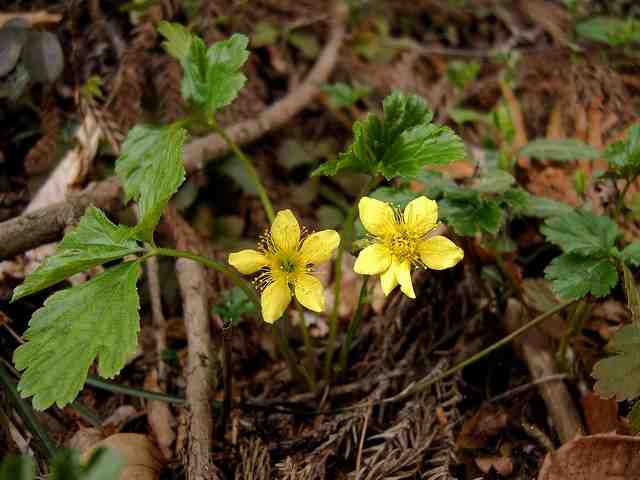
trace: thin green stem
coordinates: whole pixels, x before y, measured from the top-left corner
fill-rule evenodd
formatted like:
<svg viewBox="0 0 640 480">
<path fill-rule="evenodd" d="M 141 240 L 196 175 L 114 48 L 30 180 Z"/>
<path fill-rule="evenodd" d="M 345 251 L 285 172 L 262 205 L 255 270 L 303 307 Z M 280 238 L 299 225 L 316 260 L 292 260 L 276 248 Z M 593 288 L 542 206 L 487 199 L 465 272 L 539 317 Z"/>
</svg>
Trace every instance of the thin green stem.
<svg viewBox="0 0 640 480">
<path fill-rule="evenodd" d="M 340 353 L 339 370 L 339 374 L 344 374 L 347 369 L 348 358 L 353 340 L 360 328 L 367 291 L 367 284 L 369 277 L 365 275 L 359 294 L 356 310 L 348 326 L 346 338 Z"/>
<path fill-rule="evenodd" d="M 252 162 L 247 156 L 229 136 L 226 132 L 218 123 L 214 115 L 212 115 L 209 120 L 212 127 L 223 139 L 228 146 L 243 163 L 247 172 L 252 179 L 256 187 L 257 192 L 270 223 L 273 223 L 275 217 L 274 210 L 266 191 Z"/>
<path fill-rule="evenodd" d="M 82 418 L 94 427 L 97 428 L 102 428 L 102 419 L 91 409 L 80 402 L 76 400 L 68 406 L 73 410 Z"/>
<path fill-rule="evenodd" d="M 40 424 L 37 419 L 31 406 L 19 394 L 14 383 L 9 374 L 2 364 L 0 364 L 0 382 L 3 386 L 18 413 L 23 420 L 25 425 L 39 441 L 46 455 L 50 458 L 56 453 L 57 448 L 44 428 Z"/>
<path fill-rule="evenodd" d="M 429 387 L 458 372 L 470 365 L 485 357 L 494 351 L 509 343 L 522 334 L 563 310 L 574 304 L 577 300 L 573 300 L 561 304 L 550 310 L 540 315 L 487 348 L 463 361 L 442 373 L 434 377 L 429 375 L 420 380 L 393 397 L 385 399 L 382 403 L 390 403 L 402 400 L 417 392 L 423 391 Z"/>
<path fill-rule="evenodd" d="M 332 361 L 336 345 L 338 325 L 338 315 L 341 293 L 341 277 L 342 259 L 345 245 L 341 245 L 337 252 L 335 261 L 334 272 L 334 305 L 329 320 L 329 333 L 324 366 L 324 374 L 327 384 L 331 383 L 332 371 Z M 368 193 L 380 181 L 378 177 L 372 177 L 362 190 L 348 211 L 341 230 L 341 237 L 343 240 L 352 238 L 353 227 L 360 198 Z"/>
<path fill-rule="evenodd" d="M 159 255 L 180 258 L 185 258 L 193 260 L 217 271 L 228 277 L 234 285 L 242 289 L 249 299 L 255 305 L 258 312 L 262 311 L 261 310 L 260 300 L 254 288 L 231 268 L 225 264 L 216 260 L 194 254 L 190 252 L 164 248 L 156 248 L 149 251 L 148 255 Z"/>
<path fill-rule="evenodd" d="M 149 400 L 156 400 L 170 403 L 181 404 L 186 403 L 186 399 L 182 398 L 160 393 L 125 386 L 108 382 L 105 382 L 93 377 L 88 377 L 85 384 L 90 386 L 114 393 L 117 393 Z"/>
<path fill-rule="evenodd" d="M 307 362 L 307 368 L 312 385 L 312 390 L 314 393 L 317 389 L 316 378 L 316 362 L 315 353 L 313 349 L 309 328 L 305 319 L 304 309 L 298 300 L 295 301 L 300 315 L 300 322 L 303 335 L 305 351 Z"/>
</svg>

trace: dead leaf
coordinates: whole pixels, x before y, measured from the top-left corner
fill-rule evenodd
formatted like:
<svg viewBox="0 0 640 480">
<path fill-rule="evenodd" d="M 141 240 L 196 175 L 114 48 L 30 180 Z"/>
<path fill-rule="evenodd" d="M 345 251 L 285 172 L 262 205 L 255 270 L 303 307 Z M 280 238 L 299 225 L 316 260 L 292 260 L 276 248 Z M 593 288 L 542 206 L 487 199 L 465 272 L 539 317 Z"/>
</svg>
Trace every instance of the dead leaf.
<svg viewBox="0 0 640 480">
<path fill-rule="evenodd" d="M 485 446 L 490 439 L 500 433 L 506 427 L 508 418 L 506 413 L 499 407 L 492 405 L 488 405 L 482 407 L 474 416 L 465 421 L 456 442 L 459 448 L 472 449 L 481 448 Z"/>
<path fill-rule="evenodd" d="M 600 434 L 584 437 L 580 437 L 569 442 L 556 451 L 548 454 L 538 476 L 538 480 L 637 480 L 640 476 L 640 438 L 613 434 Z"/>
<path fill-rule="evenodd" d="M 508 476 L 512 474 L 513 470 L 513 463 L 510 457 L 490 456 L 480 457 L 474 459 L 475 462 L 479 469 L 484 473 L 488 473 L 492 468 L 501 476 Z"/>
<path fill-rule="evenodd" d="M 618 403 L 613 399 L 604 399 L 591 391 L 581 398 L 581 402 L 588 431 L 591 434 L 595 434 L 611 432 L 616 430 L 619 424 L 618 419 Z"/>
<path fill-rule="evenodd" d="M 68 448 L 84 451 L 90 448 L 104 438 L 104 434 L 99 429 L 93 428 L 81 428 L 65 443 Z"/>
<path fill-rule="evenodd" d="M 176 436 L 174 429 L 176 425 L 176 420 L 167 403 L 156 400 L 149 400 L 147 403 L 147 418 L 152 432 L 165 458 L 171 458 L 173 454 L 171 446 L 175 440 Z M 150 371 L 145 380 L 144 385 L 145 390 L 155 392 L 164 393 L 158 384 L 157 371 L 154 367 Z"/>
<path fill-rule="evenodd" d="M 158 480 L 164 460 L 160 451 L 156 446 L 146 435 L 130 433 L 118 433 L 98 442 L 82 452 L 82 458 L 86 463 L 96 449 L 102 447 L 116 450 L 123 458 L 125 462 L 125 466 L 120 476 L 120 480 Z"/>
</svg>

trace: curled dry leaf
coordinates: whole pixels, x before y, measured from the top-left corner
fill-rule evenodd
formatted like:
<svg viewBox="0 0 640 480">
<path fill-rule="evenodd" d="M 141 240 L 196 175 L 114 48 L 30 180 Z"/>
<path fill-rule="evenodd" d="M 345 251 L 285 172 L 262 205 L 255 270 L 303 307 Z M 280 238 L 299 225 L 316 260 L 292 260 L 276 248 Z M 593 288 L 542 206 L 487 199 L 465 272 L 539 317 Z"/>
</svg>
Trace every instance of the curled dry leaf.
<svg viewBox="0 0 640 480">
<path fill-rule="evenodd" d="M 580 437 L 567 443 L 556 451 L 548 454 L 538 476 L 538 480 L 634 480 L 640 478 L 640 438 L 636 437 L 613 434 L 601 434 L 584 437 Z"/>
<path fill-rule="evenodd" d="M 125 466 L 120 476 L 119 480 L 155 480 L 159 479 L 163 461 L 162 453 L 156 446 L 146 435 L 130 433 L 118 433 L 98 442 L 82 452 L 82 457 L 83 461 L 87 461 L 95 450 L 102 447 L 116 450 L 123 458 L 125 462 Z"/>
<path fill-rule="evenodd" d="M 619 425 L 618 416 L 618 405 L 614 398 L 605 399 L 592 392 L 589 392 L 581 398 L 581 403 L 583 408 L 584 416 L 589 434 L 596 434 L 616 431 Z"/>
</svg>

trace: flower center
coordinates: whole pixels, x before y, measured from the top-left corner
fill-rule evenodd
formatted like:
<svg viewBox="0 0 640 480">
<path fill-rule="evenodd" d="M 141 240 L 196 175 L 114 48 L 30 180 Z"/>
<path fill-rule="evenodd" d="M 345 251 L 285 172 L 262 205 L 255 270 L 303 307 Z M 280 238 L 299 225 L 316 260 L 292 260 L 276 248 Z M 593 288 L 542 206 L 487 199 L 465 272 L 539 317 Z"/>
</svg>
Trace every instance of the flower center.
<svg viewBox="0 0 640 480">
<path fill-rule="evenodd" d="M 280 269 L 284 272 L 288 273 L 292 273 L 296 271 L 297 266 L 293 259 L 289 258 L 284 258 L 280 260 Z"/>
<path fill-rule="evenodd" d="M 418 239 L 406 232 L 401 232 L 395 233 L 384 241 L 385 244 L 390 251 L 392 255 L 400 261 L 407 261 L 413 264 L 419 264 L 419 256 L 417 249 Z"/>
</svg>

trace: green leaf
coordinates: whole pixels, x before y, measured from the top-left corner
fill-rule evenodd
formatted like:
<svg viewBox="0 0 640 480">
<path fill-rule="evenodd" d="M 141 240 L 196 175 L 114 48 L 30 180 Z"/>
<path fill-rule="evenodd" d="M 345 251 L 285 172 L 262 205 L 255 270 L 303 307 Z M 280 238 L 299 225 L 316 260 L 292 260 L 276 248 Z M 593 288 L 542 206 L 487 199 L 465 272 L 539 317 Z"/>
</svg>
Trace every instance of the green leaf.
<svg viewBox="0 0 640 480">
<path fill-rule="evenodd" d="M 611 167 L 625 176 L 637 175 L 640 170 L 640 124 L 636 124 L 630 128 L 627 138 L 624 140 L 616 142 L 610 145 L 605 149 L 604 156 Z"/>
<path fill-rule="evenodd" d="M 519 150 L 518 155 L 528 157 L 536 158 L 542 160 L 567 161 L 572 161 L 585 159 L 588 160 L 595 160 L 601 157 L 602 153 L 597 149 L 590 146 L 576 139 L 537 139 L 530 142 Z"/>
<path fill-rule="evenodd" d="M 8 456 L 3 459 L 0 465 L 0 480 L 34 480 L 36 472 L 33 458 L 29 456 Z"/>
<path fill-rule="evenodd" d="M 192 36 L 189 50 L 184 66 L 184 75 L 182 83 L 182 94 L 185 99 L 208 116 L 232 102 L 246 82 L 246 77 L 239 71 L 249 57 L 249 52 L 246 48 L 248 43 L 248 38 L 241 34 L 234 34 L 229 39 L 214 43 L 207 49 L 200 37 Z"/>
<path fill-rule="evenodd" d="M 154 230 L 168 201 L 175 193 L 184 180 L 185 174 L 183 163 L 183 146 L 186 136 L 186 130 L 175 126 L 157 127 L 145 125 L 139 125 L 130 130 L 123 144 L 121 153 L 116 162 L 116 173 L 122 180 L 124 186 L 126 201 L 133 199 L 138 203 L 139 215 L 139 222 L 135 229 L 136 234 L 140 240 L 152 242 Z"/>
<path fill-rule="evenodd" d="M 374 175 L 383 175 L 388 179 L 397 176 L 412 178 L 417 175 L 426 164 L 443 164 L 464 158 L 465 150 L 462 141 L 449 128 L 431 123 L 433 115 L 420 97 L 395 92 L 383 100 L 383 116 L 369 114 L 366 119 L 354 122 L 354 140 L 345 153 L 317 168 L 312 175 L 334 175 L 343 169 Z"/>
<path fill-rule="evenodd" d="M 544 219 L 558 216 L 562 216 L 571 213 L 574 209 L 568 204 L 551 199 L 532 195 L 530 194 L 528 204 L 525 210 L 525 215 Z"/>
<path fill-rule="evenodd" d="M 597 297 L 602 297 L 608 294 L 618 281 L 618 274 L 614 262 L 608 258 L 595 258 L 582 256 L 574 253 L 565 253 L 555 258 L 545 270 L 545 278 L 551 281 L 554 292 L 564 299 L 569 300 L 581 298 L 590 293 Z"/>
<path fill-rule="evenodd" d="M 287 38 L 288 42 L 302 52 L 304 56 L 310 59 L 315 59 L 319 55 L 321 48 L 316 36 L 308 33 L 300 32 L 291 32 Z"/>
<path fill-rule="evenodd" d="M 370 91 L 370 87 L 356 85 L 352 86 L 343 82 L 339 82 L 334 84 L 326 84 L 322 86 L 322 89 L 328 96 L 329 101 L 333 107 L 337 109 L 351 106 L 361 99 L 369 95 Z"/>
<path fill-rule="evenodd" d="M 627 266 L 621 261 L 621 265 L 623 272 L 623 280 L 625 292 L 627 299 L 627 303 L 632 315 L 632 320 L 636 325 L 640 325 L 640 292 L 639 292 L 633 275 Z"/>
<path fill-rule="evenodd" d="M 128 227 L 114 225 L 101 210 L 90 206 L 80 220 L 78 226 L 66 234 L 62 241 L 57 247 L 55 254 L 49 257 L 14 290 L 12 301 L 37 292 L 57 283 L 75 274 L 86 270 L 92 267 L 106 263 L 140 251 L 139 244 L 131 239 L 132 229 Z"/>
<path fill-rule="evenodd" d="M 251 36 L 251 45 L 254 47 L 262 47 L 275 44 L 280 34 L 280 33 L 276 26 L 267 21 L 261 21 L 256 24 L 253 34 Z"/>
<path fill-rule="evenodd" d="M 511 209 L 512 212 L 517 215 L 521 215 L 528 210 L 531 196 L 528 192 L 521 188 L 517 187 L 515 188 L 511 188 L 503 193 L 500 197 L 500 201 Z"/>
<path fill-rule="evenodd" d="M 559 217 L 548 218 L 541 229 L 547 240 L 561 248 L 566 253 L 575 253 L 586 256 L 601 253 L 606 253 L 613 247 L 619 235 L 619 231 L 616 225 L 609 217 L 596 215 L 590 212 L 576 211 Z"/>
<path fill-rule="evenodd" d="M 460 89 L 464 89 L 467 85 L 476 79 L 481 67 L 479 63 L 474 61 L 470 62 L 456 61 L 451 61 L 447 63 L 447 76 L 453 85 Z"/>
<path fill-rule="evenodd" d="M 515 178 L 506 171 L 498 169 L 489 169 L 487 172 L 480 176 L 473 186 L 473 189 L 482 193 L 504 193 L 511 188 L 511 187 L 515 182 Z"/>
<path fill-rule="evenodd" d="M 85 283 L 58 292 L 49 297 L 41 308 L 34 313 L 25 334 L 26 342 L 14 352 L 14 362 L 17 369 L 23 371 L 18 387 L 23 397 L 33 396 L 33 404 L 36 409 L 43 410 L 56 403 L 61 407 L 73 401 L 83 386 L 92 363 L 98 355 L 98 373 L 104 377 L 114 377 L 124 366 L 128 355 L 135 350 L 139 328 L 139 301 L 136 285 L 140 270 L 139 261 L 123 263 L 107 270 Z"/>
<path fill-rule="evenodd" d="M 388 179 L 398 176 L 409 178 L 414 177 L 425 165 L 446 164 L 465 158 L 465 148 L 459 137 L 448 127 L 430 124 L 428 125 L 421 125 L 403 132 L 381 159 L 381 173 Z"/>
<path fill-rule="evenodd" d="M 180 24 L 165 21 L 161 21 L 158 27 L 157 31 L 167 39 L 162 44 L 168 54 L 177 59 L 184 68 L 187 62 L 193 35 L 186 27 Z"/>
<path fill-rule="evenodd" d="M 581 22 L 576 25 L 576 33 L 580 36 L 590 40 L 606 43 L 612 46 L 619 46 L 640 41 L 640 21 L 633 18 L 623 19 L 612 17 L 599 16 L 591 18 Z"/>
<path fill-rule="evenodd" d="M 640 395 L 640 338 L 640 325 L 631 324 L 623 327 L 615 333 L 609 345 L 617 354 L 599 361 L 595 364 L 592 374 L 597 380 L 594 389 L 599 395 L 605 398 L 615 397 L 618 401 L 634 399 Z"/>
<path fill-rule="evenodd" d="M 456 200 L 451 200 L 448 196 L 439 203 L 439 211 L 442 219 L 454 229 L 457 234 L 465 236 L 474 236 L 479 230 L 495 235 L 499 230 L 503 220 L 502 211 L 498 203 L 492 200 L 487 200 L 479 199 L 475 202 Z"/>
<path fill-rule="evenodd" d="M 250 300 L 242 289 L 238 287 L 233 287 L 232 289 L 224 291 L 222 297 L 221 301 L 216 304 L 212 307 L 212 312 L 220 316 L 224 322 L 225 325 L 230 324 L 236 324 L 241 317 L 246 314 L 254 313 L 256 309 L 254 304 Z"/>
<path fill-rule="evenodd" d="M 478 122 L 485 123 L 489 124 L 491 122 L 490 115 L 486 113 L 474 110 L 458 108 L 454 108 L 449 111 L 449 116 L 455 123 L 460 124 Z"/>
<path fill-rule="evenodd" d="M 381 187 L 369 194 L 369 196 L 378 200 L 389 203 L 402 210 L 409 202 L 422 195 L 423 194 L 414 192 L 407 188 Z"/>
<path fill-rule="evenodd" d="M 628 245 L 622 250 L 621 254 L 622 258 L 625 262 L 637 267 L 640 266 L 640 241 L 635 241 Z"/>
</svg>

